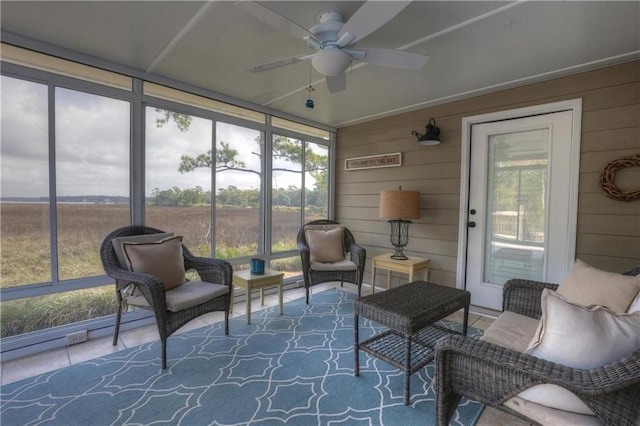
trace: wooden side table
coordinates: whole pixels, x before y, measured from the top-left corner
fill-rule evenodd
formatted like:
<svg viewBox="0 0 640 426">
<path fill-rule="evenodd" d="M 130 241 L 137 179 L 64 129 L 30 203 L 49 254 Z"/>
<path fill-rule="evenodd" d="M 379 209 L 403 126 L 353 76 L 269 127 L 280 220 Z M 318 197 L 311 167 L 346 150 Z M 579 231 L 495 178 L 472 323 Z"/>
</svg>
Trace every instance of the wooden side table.
<svg viewBox="0 0 640 426">
<path fill-rule="evenodd" d="M 283 280 L 284 272 L 275 271 L 270 269 L 265 269 L 265 273 L 261 275 L 252 275 L 250 270 L 244 270 L 233 273 L 233 283 L 234 287 L 246 288 L 246 310 L 247 324 L 251 323 L 251 302 L 252 290 L 260 290 L 261 305 L 264 306 L 264 289 L 278 286 L 280 315 L 283 315 Z M 231 306 L 233 306 L 233 290 L 232 295 Z"/>
<path fill-rule="evenodd" d="M 407 260 L 391 259 L 392 252 L 372 257 L 372 272 L 371 285 L 372 289 L 371 294 L 375 294 L 376 269 L 385 269 L 388 271 L 387 278 L 387 289 L 390 289 L 391 271 L 408 274 L 408 282 L 414 282 L 414 275 L 419 272 L 423 272 L 423 281 L 429 281 L 429 267 L 430 259 L 408 256 Z"/>
</svg>

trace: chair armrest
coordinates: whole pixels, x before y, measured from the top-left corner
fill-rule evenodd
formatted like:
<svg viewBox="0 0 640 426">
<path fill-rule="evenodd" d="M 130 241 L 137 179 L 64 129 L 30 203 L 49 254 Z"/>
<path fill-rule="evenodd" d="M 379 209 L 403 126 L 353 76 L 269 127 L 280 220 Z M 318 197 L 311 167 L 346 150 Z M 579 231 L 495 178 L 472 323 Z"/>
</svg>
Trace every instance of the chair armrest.
<svg viewBox="0 0 640 426">
<path fill-rule="evenodd" d="M 311 261 L 310 260 L 310 248 L 306 245 L 302 243 L 299 243 L 298 246 L 299 253 L 301 257 L 301 261 L 303 269 L 303 273 L 305 273 L 309 269 Z"/>
<path fill-rule="evenodd" d="M 558 287 L 558 284 L 549 283 L 520 279 L 510 279 L 505 284 L 503 288 L 503 311 L 509 311 L 537 319 L 541 318 L 541 296 L 544 289 L 547 288 L 555 291 Z"/>
<path fill-rule="evenodd" d="M 358 265 L 364 265 L 366 261 L 366 249 L 358 244 L 354 243 L 350 245 L 349 250 L 352 261 Z"/>
<path fill-rule="evenodd" d="M 233 267 L 227 260 L 202 257 L 196 257 L 187 249 L 183 247 L 184 260 L 185 270 L 194 269 L 198 272 L 203 281 L 231 286 L 233 279 Z"/>
<path fill-rule="evenodd" d="M 308 246 L 304 244 L 300 243 L 298 245 L 298 249 L 301 256 L 302 263 L 305 264 L 310 264 L 310 250 Z"/>
<path fill-rule="evenodd" d="M 502 404 L 507 400 L 535 384 L 555 384 L 575 393 L 596 415 L 604 424 L 629 425 L 637 425 L 640 418 L 640 350 L 621 360 L 598 368 L 587 370 L 575 369 L 551 362 L 483 341 L 464 336 L 451 335 L 444 337 L 438 341 L 435 348 L 436 378 L 436 399 L 437 421 L 438 425 L 447 425 L 456 408 L 461 395 L 494 407 Z"/>
<path fill-rule="evenodd" d="M 138 272 L 134 272 L 116 267 L 111 267 L 108 276 L 116 280 L 116 290 L 118 293 L 123 289 L 132 283 L 136 285 L 138 289 L 145 297 L 152 308 L 161 307 L 164 311 L 166 304 L 166 298 L 164 284 L 154 276 L 149 274 Z"/>
</svg>

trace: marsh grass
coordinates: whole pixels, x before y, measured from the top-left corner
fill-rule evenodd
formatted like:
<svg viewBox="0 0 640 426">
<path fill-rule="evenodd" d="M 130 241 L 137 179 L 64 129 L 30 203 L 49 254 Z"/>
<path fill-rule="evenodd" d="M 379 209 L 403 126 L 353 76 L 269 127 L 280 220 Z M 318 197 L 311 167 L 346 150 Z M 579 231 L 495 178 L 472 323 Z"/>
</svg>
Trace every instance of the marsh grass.
<svg viewBox="0 0 640 426">
<path fill-rule="evenodd" d="M 51 282 L 51 255 L 49 221 L 49 208 L 47 204 L 17 204 L 3 203 L 1 207 L 0 240 L 0 287 L 5 288 L 30 284 Z M 127 205 L 113 204 L 59 204 L 57 208 L 58 226 L 58 274 L 63 286 L 65 280 L 104 275 L 99 253 L 100 246 L 105 236 L 113 230 L 129 223 L 129 209 Z M 9 301 L 0 302 L 0 316 L 1 338 L 113 314 L 117 308 L 113 285 Z M 211 210 L 208 206 L 174 207 L 146 206 L 146 223 L 150 226 L 183 236 L 185 245 L 197 256 L 210 256 Z M 215 257 L 228 259 L 257 254 L 259 234 L 258 209 L 216 208 L 215 238 L 217 243 Z M 299 211 L 273 210 L 273 226 L 277 227 L 280 240 L 274 242 L 274 251 L 289 250 L 296 247 L 295 240 L 299 225 Z M 301 269 L 299 257 L 276 260 L 271 266 L 285 272 L 287 276 L 298 274 Z"/>
</svg>

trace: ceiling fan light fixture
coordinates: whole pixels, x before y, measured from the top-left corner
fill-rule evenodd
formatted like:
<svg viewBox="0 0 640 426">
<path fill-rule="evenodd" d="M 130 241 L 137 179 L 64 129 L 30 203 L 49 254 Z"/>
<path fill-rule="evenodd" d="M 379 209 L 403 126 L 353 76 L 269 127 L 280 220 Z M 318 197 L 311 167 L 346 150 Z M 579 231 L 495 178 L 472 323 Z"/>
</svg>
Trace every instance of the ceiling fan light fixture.
<svg viewBox="0 0 640 426">
<path fill-rule="evenodd" d="M 312 62 L 313 67 L 320 73 L 325 76 L 329 76 L 331 77 L 336 76 L 344 72 L 352 61 L 350 55 L 335 47 L 326 47 L 313 55 Z"/>
</svg>

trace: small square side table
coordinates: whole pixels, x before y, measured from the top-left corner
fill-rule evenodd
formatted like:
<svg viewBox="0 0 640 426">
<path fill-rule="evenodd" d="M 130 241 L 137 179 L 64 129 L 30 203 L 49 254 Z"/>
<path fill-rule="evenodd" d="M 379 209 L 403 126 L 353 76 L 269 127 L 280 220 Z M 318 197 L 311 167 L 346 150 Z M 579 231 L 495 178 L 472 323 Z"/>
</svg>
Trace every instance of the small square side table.
<svg viewBox="0 0 640 426">
<path fill-rule="evenodd" d="M 252 290 L 260 290 L 261 305 L 264 306 L 264 288 L 278 287 L 280 316 L 283 314 L 283 280 L 284 272 L 275 271 L 270 269 L 266 269 L 263 275 L 252 275 L 250 270 L 245 270 L 234 272 L 233 277 L 233 283 L 234 287 L 246 288 L 246 308 L 247 324 L 251 323 L 251 302 Z M 231 304 L 233 307 L 233 291 L 232 296 Z"/>
<path fill-rule="evenodd" d="M 392 253 L 387 253 L 372 257 L 371 294 L 375 294 L 376 269 L 385 269 L 388 271 L 387 276 L 387 291 L 390 287 L 391 275 L 391 271 L 408 274 L 408 282 L 414 281 L 414 277 L 417 273 L 422 272 L 424 281 L 429 281 L 429 267 L 430 259 L 408 256 L 408 260 L 400 260 L 391 258 Z"/>
</svg>

